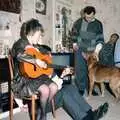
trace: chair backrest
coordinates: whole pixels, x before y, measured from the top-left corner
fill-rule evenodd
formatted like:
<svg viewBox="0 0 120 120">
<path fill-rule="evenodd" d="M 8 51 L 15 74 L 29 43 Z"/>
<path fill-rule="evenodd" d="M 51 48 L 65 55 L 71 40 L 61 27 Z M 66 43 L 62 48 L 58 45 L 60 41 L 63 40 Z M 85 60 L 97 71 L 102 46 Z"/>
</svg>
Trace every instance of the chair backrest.
<svg viewBox="0 0 120 120">
<path fill-rule="evenodd" d="M 13 67 L 14 69 L 13 59 L 9 51 L 8 57 L 8 61 L 10 74 L 10 78 L 12 81 L 13 77 Z"/>
<path fill-rule="evenodd" d="M 11 83 L 13 79 L 13 67 L 14 69 L 13 59 L 10 51 L 9 49 L 8 60 L 9 68 L 10 76 L 9 83 L 9 87 L 10 101 L 10 105 L 9 116 L 9 120 L 13 120 L 13 101 L 14 101 L 12 92 L 11 91 Z"/>
</svg>

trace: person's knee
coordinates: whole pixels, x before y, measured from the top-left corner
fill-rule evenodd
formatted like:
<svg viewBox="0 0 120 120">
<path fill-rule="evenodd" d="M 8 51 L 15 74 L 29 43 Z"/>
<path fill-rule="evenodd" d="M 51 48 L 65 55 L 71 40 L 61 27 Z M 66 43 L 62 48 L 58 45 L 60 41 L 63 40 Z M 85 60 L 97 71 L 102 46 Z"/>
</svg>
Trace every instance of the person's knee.
<svg viewBox="0 0 120 120">
<path fill-rule="evenodd" d="M 49 95 L 49 91 L 50 93 L 49 87 L 46 85 L 41 85 L 38 90 L 39 90 L 40 93 L 42 97 L 48 97 Z"/>
<path fill-rule="evenodd" d="M 58 87 L 55 83 L 51 83 L 49 86 L 50 92 L 55 93 L 57 92 L 58 88 Z"/>
</svg>

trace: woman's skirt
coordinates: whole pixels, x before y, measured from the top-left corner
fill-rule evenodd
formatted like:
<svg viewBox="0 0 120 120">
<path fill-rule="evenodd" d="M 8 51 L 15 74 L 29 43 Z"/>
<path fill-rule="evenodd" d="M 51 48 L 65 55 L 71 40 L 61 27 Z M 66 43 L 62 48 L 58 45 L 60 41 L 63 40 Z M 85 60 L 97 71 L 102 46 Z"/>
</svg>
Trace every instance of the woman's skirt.
<svg viewBox="0 0 120 120">
<path fill-rule="evenodd" d="M 36 93 L 38 92 L 38 88 L 42 85 L 44 84 L 48 85 L 52 83 L 53 82 L 47 75 L 43 75 L 38 78 L 33 79 L 31 78 L 27 78 L 20 76 L 15 77 L 11 85 L 12 90 L 15 96 L 19 98 L 27 97 L 31 96 L 31 95 Z"/>
</svg>

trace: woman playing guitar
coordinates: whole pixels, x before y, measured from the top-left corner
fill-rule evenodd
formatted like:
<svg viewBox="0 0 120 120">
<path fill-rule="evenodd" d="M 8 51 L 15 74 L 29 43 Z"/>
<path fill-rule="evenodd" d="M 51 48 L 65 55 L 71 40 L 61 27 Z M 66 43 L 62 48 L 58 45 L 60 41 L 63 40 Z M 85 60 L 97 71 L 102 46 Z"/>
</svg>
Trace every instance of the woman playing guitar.
<svg viewBox="0 0 120 120">
<path fill-rule="evenodd" d="M 59 78 L 56 80 L 60 82 L 51 81 L 53 80 L 49 77 L 53 75 L 53 71 L 52 67 L 51 69 L 46 68 L 48 67 L 48 63 L 51 63 L 51 59 L 49 59 L 47 62 L 47 59 L 43 60 L 38 58 L 36 54 L 28 54 L 29 52 L 27 51 L 32 50 L 36 53 L 39 53 L 39 49 L 35 46 L 38 42 L 38 40 L 42 39 L 42 34 L 44 31 L 42 26 L 39 22 L 39 21 L 35 19 L 32 19 L 28 21 L 24 23 L 23 23 L 21 28 L 20 35 L 21 38 L 13 44 L 12 51 L 11 53 L 14 60 L 14 81 L 12 85 L 12 88 L 15 95 L 19 97 L 29 96 L 37 92 L 40 94 L 40 99 L 39 97 L 41 108 L 41 120 L 46 120 L 46 109 L 45 111 L 47 101 L 51 102 L 52 99 L 58 90 L 61 89 L 63 81 L 61 81 L 63 80 Z M 42 70 L 46 70 L 48 69 L 48 74 L 43 74 L 39 75 L 36 77 L 27 76 L 22 73 L 24 67 L 20 67 L 21 62 L 22 63 L 29 63 L 31 65 L 32 63 L 32 68 L 28 67 L 27 69 L 29 70 L 32 69 L 35 71 L 39 70 L 38 69 L 38 67 L 42 69 Z M 50 58 L 49 56 L 46 52 L 47 57 Z M 31 75 L 33 74 L 32 72 Z M 43 51 L 44 53 L 44 50 Z"/>
</svg>

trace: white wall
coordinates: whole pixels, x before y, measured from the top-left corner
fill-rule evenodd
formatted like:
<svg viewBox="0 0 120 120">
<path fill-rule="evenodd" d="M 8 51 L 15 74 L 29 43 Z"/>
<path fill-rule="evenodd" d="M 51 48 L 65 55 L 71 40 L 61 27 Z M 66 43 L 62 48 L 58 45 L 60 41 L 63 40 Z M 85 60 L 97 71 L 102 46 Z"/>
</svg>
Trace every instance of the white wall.
<svg viewBox="0 0 120 120">
<path fill-rule="evenodd" d="M 3 44 L 8 44 L 10 48 L 14 42 L 14 41 L 18 39 L 20 29 L 21 23 L 19 21 L 19 15 L 17 14 L 10 13 L 2 11 L 0 11 L 0 17 L 1 15 L 0 20 L 0 25 L 1 23 L 4 27 L 5 25 L 5 24 L 9 23 L 10 30 L 8 31 L 11 32 L 11 36 L 10 34 L 8 35 L 5 31 L 4 33 L 4 28 L 0 30 L 0 38 L 1 44 L 3 41 Z M 4 21 L 4 26 L 3 24 Z"/>
</svg>

